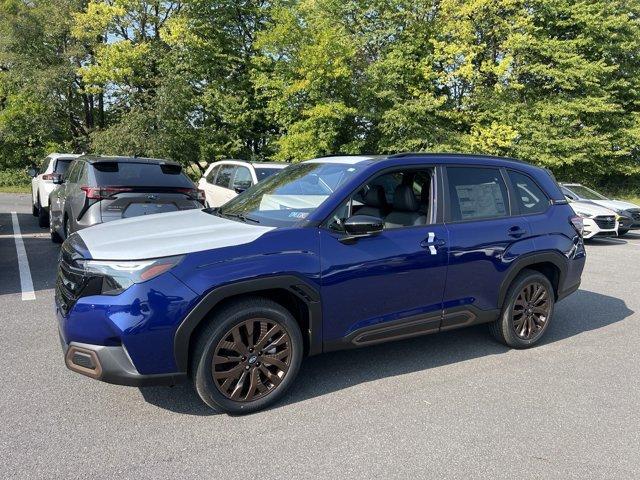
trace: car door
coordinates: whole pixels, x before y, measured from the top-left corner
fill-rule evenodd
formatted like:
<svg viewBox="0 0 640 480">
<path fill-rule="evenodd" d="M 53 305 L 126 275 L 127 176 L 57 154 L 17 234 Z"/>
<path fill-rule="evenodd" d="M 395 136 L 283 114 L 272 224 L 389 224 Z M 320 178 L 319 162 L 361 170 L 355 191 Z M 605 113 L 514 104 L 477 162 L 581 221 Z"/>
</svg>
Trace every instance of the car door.
<svg viewBox="0 0 640 480">
<path fill-rule="evenodd" d="M 448 256 L 447 252 L 448 234 L 445 225 L 437 219 L 437 212 L 432 210 L 426 224 L 387 228 L 375 235 L 350 241 L 340 226 L 345 218 L 357 213 L 357 209 L 363 207 L 359 200 L 361 194 L 356 191 L 320 229 L 321 279 L 324 337 L 326 350 L 338 348 L 346 343 L 362 345 L 437 331 L 440 325 Z M 417 194 L 431 197 L 435 193 L 435 189 Z M 370 183 L 376 186 L 381 181 L 374 177 Z"/>
<path fill-rule="evenodd" d="M 526 219 L 518 215 L 512 215 L 513 207 L 508 179 L 502 168 L 475 166 L 447 166 L 445 170 L 445 220 L 449 235 L 449 263 L 444 298 L 444 313 L 442 330 L 463 326 L 493 318 L 500 307 L 498 303 L 500 288 L 511 262 L 521 254 L 532 251 L 534 246 L 530 227 Z"/>
</svg>

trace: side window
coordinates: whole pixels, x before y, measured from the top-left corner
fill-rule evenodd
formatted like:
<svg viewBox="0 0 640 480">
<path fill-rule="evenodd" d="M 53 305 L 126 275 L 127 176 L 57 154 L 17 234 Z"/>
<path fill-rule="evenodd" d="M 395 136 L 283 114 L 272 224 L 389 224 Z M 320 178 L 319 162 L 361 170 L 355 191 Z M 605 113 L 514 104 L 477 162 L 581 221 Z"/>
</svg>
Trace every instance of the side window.
<svg viewBox="0 0 640 480">
<path fill-rule="evenodd" d="M 48 157 L 43 160 L 38 173 L 42 174 L 42 173 L 46 172 L 46 171 L 48 168 L 50 160 L 49 157 Z"/>
<path fill-rule="evenodd" d="M 73 183 L 76 176 L 76 173 L 80 162 L 74 161 L 65 173 L 64 177 L 64 181 L 66 182 Z"/>
<path fill-rule="evenodd" d="M 77 182 L 87 185 L 88 183 L 88 168 L 87 164 L 83 163 L 81 163 L 79 169 Z"/>
<path fill-rule="evenodd" d="M 215 185 L 221 187 L 226 188 L 230 188 L 231 179 L 233 174 L 236 167 L 233 165 L 221 165 L 219 169 L 218 173 L 216 177 Z"/>
<path fill-rule="evenodd" d="M 528 214 L 541 213 L 545 211 L 549 205 L 549 199 L 533 180 L 526 175 L 509 169 L 509 177 L 515 191 L 516 201 L 518 203 L 521 214 Z"/>
<path fill-rule="evenodd" d="M 433 173 L 432 169 L 418 170 L 412 170 L 387 173 L 374 178 L 355 192 L 341 206 L 337 208 L 327 222 L 327 228 L 337 231 L 344 231 L 343 224 L 348 217 L 354 215 L 365 215 L 377 217 L 384 220 L 385 229 L 389 229 L 425 225 L 429 224 L 429 216 L 431 212 L 431 180 Z"/>
<path fill-rule="evenodd" d="M 245 190 L 252 186 L 252 178 L 250 170 L 246 167 L 238 167 L 235 174 L 232 186 L 233 189 Z"/>
<path fill-rule="evenodd" d="M 508 198 L 507 189 L 499 169 L 483 167 L 447 167 L 447 175 L 449 187 L 449 221 L 459 221 L 502 217 L 508 215 Z"/>
<path fill-rule="evenodd" d="M 220 167 L 219 166 L 214 166 L 206 177 L 206 182 L 210 184 L 214 184 L 215 182 L 216 175 Z"/>
<path fill-rule="evenodd" d="M 567 197 L 572 200 L 577 200 L 577 197 L 570 191 L 564 187 L 561 187 L 561 190 L 563 194 Z"/>
</svg>

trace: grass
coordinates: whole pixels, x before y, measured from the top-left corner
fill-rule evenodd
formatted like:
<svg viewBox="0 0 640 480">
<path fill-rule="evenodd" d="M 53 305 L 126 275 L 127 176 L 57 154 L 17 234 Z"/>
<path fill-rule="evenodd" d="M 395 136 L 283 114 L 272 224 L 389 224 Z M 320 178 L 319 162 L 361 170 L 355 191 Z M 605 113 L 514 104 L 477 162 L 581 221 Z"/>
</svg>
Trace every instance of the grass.
<svg viewBox="0 0 640 480">
<path fill-rule="evenodd" d="M 31 186 L 0 186 L 0 193 L 29 193 L 31 188 L 29 187 Z"/>
<path fill-rule="evenodd" d="M 640 196 L 636 195 L 621 195 L 618 197 L 614 197 L 621 200 L 627 201 L 636 205 L 640 206 Z"/>
</svg>

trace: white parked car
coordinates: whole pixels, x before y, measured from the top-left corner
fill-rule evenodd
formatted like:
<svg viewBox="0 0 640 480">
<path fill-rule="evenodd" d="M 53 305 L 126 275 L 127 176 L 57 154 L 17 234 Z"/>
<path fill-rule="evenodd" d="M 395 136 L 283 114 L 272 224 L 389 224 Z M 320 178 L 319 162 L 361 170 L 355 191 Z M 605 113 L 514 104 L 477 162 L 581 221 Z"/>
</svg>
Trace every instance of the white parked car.
<svg viewBox="0 0 640 480">
<path fill-rule="evenodd" d="M 576 183 L 560 183 L 563 194 L 570 200 L 592 203 L 611 210 L 623 217 L 624 226 L 620 227 L 618 234 L 623 235 L 627 233 L 630 229 L 640 229 L 640 206 L 628 202 L 610 199 L 603 195 L 583 185 Z"/>
<path fill-rule="evenodd" d="M 205 205 L 209 207 L 217 207 L 221 206 L 248 188 L 289 166 L 287 163 L 263 162 L 248 162 L 240 160 L 223 160 L 211 163 L 198 183 L 198 188 L 204 192 L 205 198 Z"/>
<path fill-rule="evenodd" d="M 49 194 L 58 186 L 53 180 L 62 177 L 73 160 L 81 155 L 77 154 L 52 153 L 45 158 L 39 166 L 35 166 L 29 169 L 29 174 L 32 178 L 31 184 L 32 188 L 32 211 L 33 215 L 38 217 L 39 227 L 48 227 L 48 222 Z"/>
<path fill-rule="evenodd" d="M 583 231 L 583 239 L 589 239 L 597 236 L 601 237 L 606 236 L 618 236 L 619 221 L 618 223 L 619 216 L 614 211 L 589 202 L 585 202 L 569 200 L 570 205 L 576 214 L 582 217 L 584 226 Z"/>
</svg>

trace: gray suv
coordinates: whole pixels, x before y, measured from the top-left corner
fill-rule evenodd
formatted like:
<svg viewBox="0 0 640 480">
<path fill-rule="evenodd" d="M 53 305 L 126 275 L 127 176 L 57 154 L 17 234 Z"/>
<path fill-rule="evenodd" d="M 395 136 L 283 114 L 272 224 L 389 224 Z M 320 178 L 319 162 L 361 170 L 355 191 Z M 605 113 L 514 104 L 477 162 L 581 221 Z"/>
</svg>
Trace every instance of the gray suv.
<svg viewBox="0 0 640 480">
<path fill-rule="evenodd" d="M 58 243 L 77 230 L 108 221 L 151 214 L 198 208 L 203 207 L 200 193 L 194 184 L 182 171 L 182 167 L 176 163 L 159 159 L 131 157 L 109 157 L 84 155 L 74 160 L 62 178 L 53 181 L 60 185 L 50 194 L 49 224 L 52 241 Z"/>
</svg>

